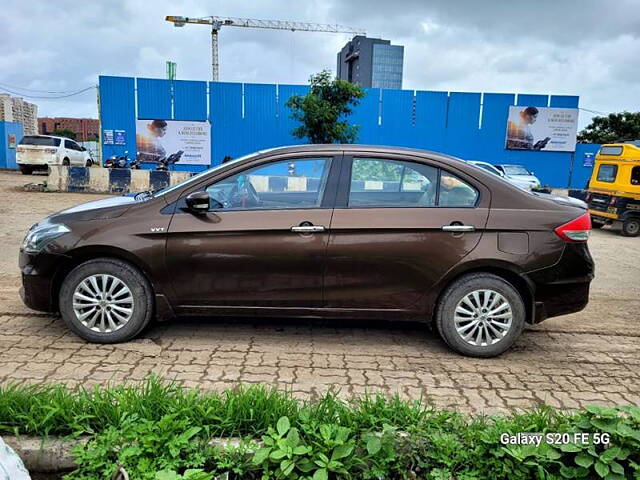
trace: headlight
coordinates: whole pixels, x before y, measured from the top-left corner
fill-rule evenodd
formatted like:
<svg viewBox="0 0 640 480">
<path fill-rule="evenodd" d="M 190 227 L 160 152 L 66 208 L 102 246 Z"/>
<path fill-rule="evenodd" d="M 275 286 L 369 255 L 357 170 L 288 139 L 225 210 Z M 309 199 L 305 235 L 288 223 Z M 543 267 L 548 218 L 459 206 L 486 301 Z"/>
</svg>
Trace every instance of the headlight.
<svg viewBox="0 0 640 480">
<path fill-rule="evenodd" d="M 62 224 L 54 224 L 46 223 L 44 224 L 35 226 L 28 232 L 24 240 L 21 249 L 28 253 L 39 253 L 49 242 L 71 231 L 69 228 Z"/>
</svg>

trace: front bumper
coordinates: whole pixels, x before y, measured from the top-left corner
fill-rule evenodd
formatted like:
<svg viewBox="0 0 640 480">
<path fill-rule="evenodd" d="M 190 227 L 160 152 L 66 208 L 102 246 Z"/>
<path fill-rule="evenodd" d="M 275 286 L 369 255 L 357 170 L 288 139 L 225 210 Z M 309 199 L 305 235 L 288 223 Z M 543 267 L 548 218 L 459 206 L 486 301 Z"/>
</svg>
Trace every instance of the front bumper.
<svg viewBox="0 0 640 480">
<path fill-rule="evenodd" d="M 57 311 L 57 300 L 54 296 L 54 282 L 58 268 L 62 263 L 66 257 L 58 254 L 54 254 L 43 252 L 36 254 L 28 254 L 21 250 L 19 262 L 22 280 L 22 287 L 20 290 L 20 295 L 23 302 L 26 306 L 37 311 L 52 312 Z"/>
<path fill-rule="evenodd" d="M 567 243 L 560 259 L 554 266 L 528 273 L 528 277 L 535 284 L 533 323 L 538 323 L 548 318 L 578 312 L 584 309 L 588 305 L 590 284 L 594 277 L 595 266 L 586 243 Z"/>
</svg>

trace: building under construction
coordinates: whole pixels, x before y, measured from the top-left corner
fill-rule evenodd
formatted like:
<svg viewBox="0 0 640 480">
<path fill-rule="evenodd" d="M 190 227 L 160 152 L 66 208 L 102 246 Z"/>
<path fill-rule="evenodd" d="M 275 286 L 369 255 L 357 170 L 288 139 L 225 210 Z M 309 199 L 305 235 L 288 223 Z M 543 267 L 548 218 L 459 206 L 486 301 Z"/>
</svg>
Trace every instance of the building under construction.
<svg viewBox="0 0 640 480">
<path fill-rule="evenodd" d="M 21 97 L 16 97 L 6 94 L 0 94 L 0 122 L 13 122 L 22 124 L 24 135 L 38 135 L 38 124 L 37 119 L 38 109 L 37 105 L 24 101 Z"/>
</svg>

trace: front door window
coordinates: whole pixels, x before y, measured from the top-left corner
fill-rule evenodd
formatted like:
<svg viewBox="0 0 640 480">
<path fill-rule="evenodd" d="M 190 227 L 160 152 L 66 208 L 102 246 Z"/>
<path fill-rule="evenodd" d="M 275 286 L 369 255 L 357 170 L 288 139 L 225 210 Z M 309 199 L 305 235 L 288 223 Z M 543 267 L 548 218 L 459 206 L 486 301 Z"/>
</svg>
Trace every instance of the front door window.
<svg viewBox="0 0 640 480">
<path fill-rule="evenodd" d="M 271 210 L 319 208 L 321 203 L 327 180 L 331 160 L 327 158 L 306 158 L 280 161 L 271 163 L 250 169 L 226 178 L 211 185 L 206 188 L 212 200 L 212 210 Z"/>
</svg>

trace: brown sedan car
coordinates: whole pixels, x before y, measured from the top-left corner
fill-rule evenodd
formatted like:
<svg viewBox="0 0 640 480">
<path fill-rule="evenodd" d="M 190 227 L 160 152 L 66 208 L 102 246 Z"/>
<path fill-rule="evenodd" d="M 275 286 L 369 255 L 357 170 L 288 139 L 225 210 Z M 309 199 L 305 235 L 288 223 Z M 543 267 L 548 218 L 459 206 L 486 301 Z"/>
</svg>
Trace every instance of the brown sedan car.
<svg viewBox="0 0 640 480">
<path fill-rule="evenodd" d="M 585 308 L 594 267 L 586 242 L 591 227 L 588 212 L 564 198 L 528 193 L 493 175 L 453 157 L 418 150 L 352 145 L 306 145 L 263 151 L 217 166 L 169 188 L 92 202 L 55 214 L 32 227 L 21 249 L 22 295 L 27 306 L 42 311 L 59 311 L 71 330 L 89 341 L 105 343 L 126 341 L 138 335 L 150 321 L 185 315 L 293 316 L 421 321 L 433 325 L 450 347 L 465 355 L 496 356 L 511 346 L 527 324 Z"/>
</svg>

